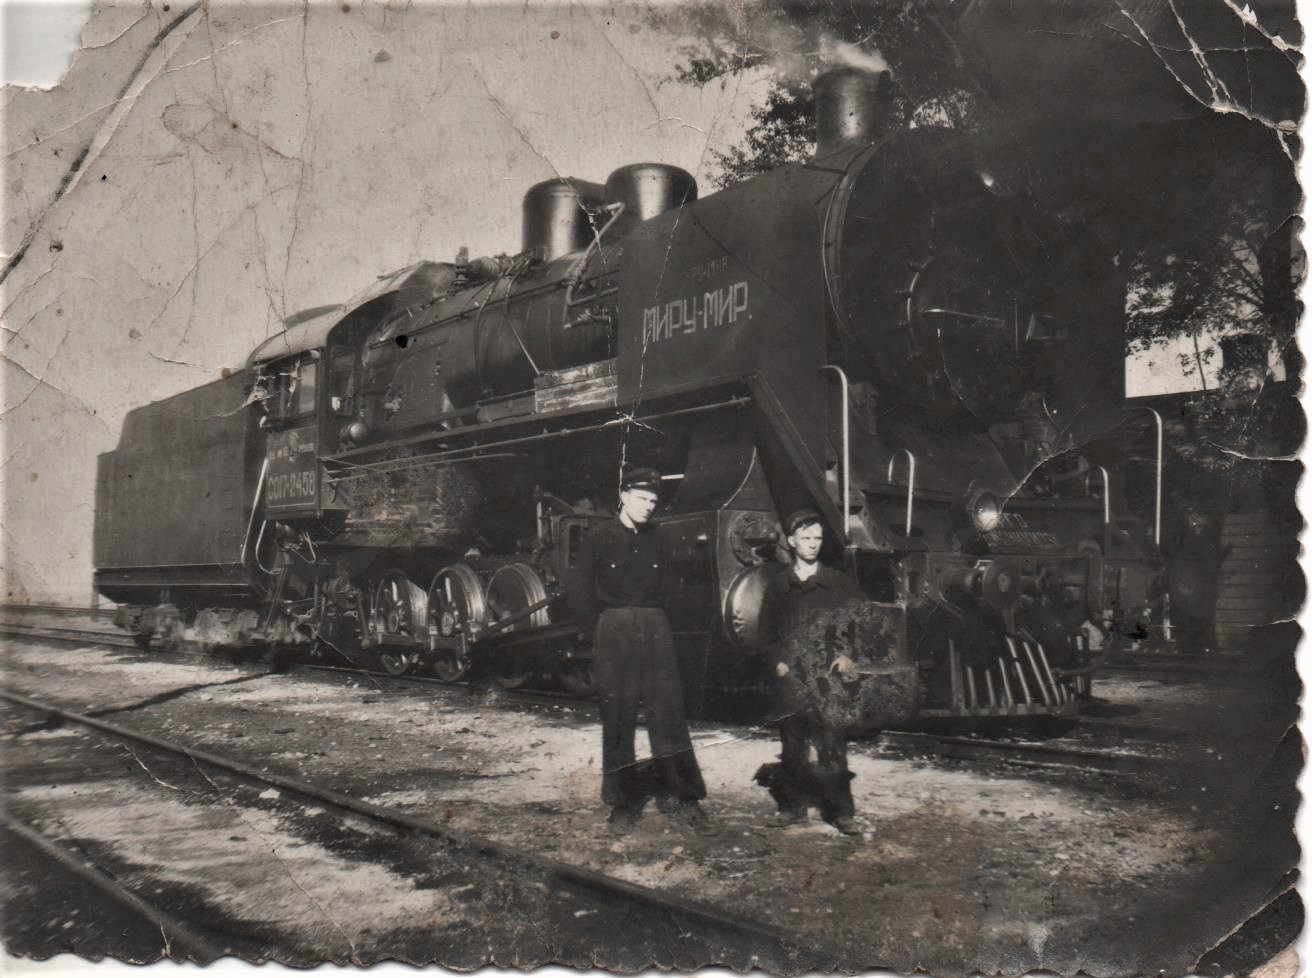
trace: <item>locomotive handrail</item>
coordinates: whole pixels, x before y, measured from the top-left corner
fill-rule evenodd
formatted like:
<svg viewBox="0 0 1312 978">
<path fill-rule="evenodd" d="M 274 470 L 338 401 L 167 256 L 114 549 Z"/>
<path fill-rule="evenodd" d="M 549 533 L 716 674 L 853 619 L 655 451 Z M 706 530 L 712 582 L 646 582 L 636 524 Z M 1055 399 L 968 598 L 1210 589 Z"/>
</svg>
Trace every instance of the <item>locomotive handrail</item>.
<svg viewBox="0 0 1312 978">
<path fill-rule="evenodd" d="M 266 574 L 272 575 L 276 569 L 265 567 L 259 558 L 259 550 L 269 523 L 267 519 L 261 520 L 260 530 L 257 536 L 253 553 L 255 563 L 259 570 Z"/>
<path fill-rule="evenodd" d="M 1154 532 L 1153 541 L 1156 546 L 1161 547 L 1162 487 L 1164 453 L 1164 434 L 1163 421 L 1159 412 L 1155 408 L 1144 406 L 1133 406 L 1129 410 L 1140 410 L 1149 412 L 1154 417 L 1156 432 L 1155 491 L 1154 522 Z"/>
<path fill-rule="evenodd" d="M 247 568 L 247 553 L 256 516 L 258 514 L 269 464 L 267 455 L 263 462 L 252 502 L 252 510 L 240 552 L 240 564 L 243 568 Z"/>
<path fill-rule="evenodd" d="M 825 364 L 820 369 L 834 371 L 839 379 L 843 410 L 841 426 L 842 456 L 842 507 L 844 543 L 848 546 L 853 546 L 850 530 L 851 508 L 850 475 L 850 415 L 849 382 L 845 371 L 839 366 L 832 364 Z"/>
<path fill-rule="evenodd" d="M 568 310 L 576 303 L 574 299 L 574 290 L 581 281 L 590 257 L 599 246 L 603 237 L 624 212 L 626 206 L 621 201 L 607 206 L 602 210 L 612 212 L 610 217 L 589 243 L 583 254 L 568 272 L 566 277 L 567 283 L 565 301 L 566 318 L 568 318 Z M 594 296 L 579 302 L 590 301 Z"/>
<path fill-rule="evenodd" d="M 350 468 L 385 472 L 391 464 L 397 467 L 429 463 L 458 456 L 454 461 L 468 461 L 491 457 L 486 453 L 492 450 L 595 431 L 626 423 L 638 424 L 671 417 L 744 406 L 752 402 L 749 397 L 730 397 L 725 400 L 666 411 L 620 418 L 613 417 L 601 422 L 541 432 L 531 435 L 478 444 L 394 460 L 358 463 L 349 461 L 350 457 L 366 453 L 360 450 L 324 457 L 322 461 Z M 392 448 L 462 434 L 484 434 L 489 430 L 513 425 L 522 425 L 527 421 L 541 421 L 541 415 L 510 418 L 463 430 L 455 429 L 390 442 L 385 447 Z M 596 414 L 596 406 L 586 406 L 569 413 L 580 414 Z M 381 446 L 369 446 L 369 452 L 377 452 Z"/>
<path fill-rule="evenodd" d="M 1101 473 L 1103 482 L 1103 502 L 1104 524 L 1108 524 L 1111 522 L 1110 511 L 1110 487 L 1108 470 L 1103 465 L 1098 465 L 1094 467 Z"/>
<path fill-rule="evenodd" d="M 887 479 L 892 483 L 896 462 L 899 456 L 905 454 L 908 460 L 908 474 L 907 497 L 905 524 L 905 536 L 910 537 L 912 532 L 913 513 L 915 490 L 915 478 L 916 462 L 915 455 L 908 449 L 898 449 L 889 460 Z"/>
<path fill-rule="evenodd" d="M 510 278 L 503 296 L 502 307 L 502 314 L 506 323 L 509 327 L 520 349 L 534 372 L 535 377 L 540 377 L 542 372 L 531 355 L 510 312 L 510 301 L 515 285 L 528 267 L 527 263 L 512 265 L 509 270 Z"/>
</svg>

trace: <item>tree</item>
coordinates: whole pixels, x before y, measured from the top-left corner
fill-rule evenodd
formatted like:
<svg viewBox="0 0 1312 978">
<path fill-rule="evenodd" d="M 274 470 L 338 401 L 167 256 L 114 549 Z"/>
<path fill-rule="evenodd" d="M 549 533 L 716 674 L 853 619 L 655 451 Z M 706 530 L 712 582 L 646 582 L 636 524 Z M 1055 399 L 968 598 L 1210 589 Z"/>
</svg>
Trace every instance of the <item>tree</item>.
<svg viewBox="0 0 1312 978">
<path fill-rule="evenodd" d="M 690 9 L 684 30 L 699 38 L 684 49 L 686 61 L 675 70 L 678 81 L 704 86 L 746 73 L 766 74 L 770 79 L 770 90 L 756 111 L 743 145 L 712 154 L 719 169 L 716 182 L 723 187 L 784 163 L 808 158 L 814 151 L 814 104 L 809 81 L 822 64 L 853 63 L 889 68 L 896 79 L 895 114 L 901 124 L 968 126 L 979 116 L 974 104 L 982 94 L 957 46 L 951 23 L 944 18 L 945 5 L 921 0 L 890 0 L 862 3 L 798 0 L 781 4 L 759 2 L 733 6 L 705 5 Z"/>
<path fill-rule="evenodd" d="M 1127 339 L 1131 351 L 1190 337 L 1196 342 L 1190 367 L 1201 379 L 1212 351 L 1209 337 L 1231 332 L 1263 332 L 1274 347 L 1296 359 L 1293 337 L 1297 313 L 1288 224 L 1299 208 L 1291 123 L 1301 110 L 1303 94 L 1288 37 L 1297 38 L 1292 0 L 1264 0 L 1241 8 L 1224 0 L 1092 0 L 1079 4 L 1015 4 L 1005 0 L 844 2 L 797 0 L 780 6 L 762 2 L 694 8 L 690 29 L 700 39 L 688 46 L 676 76 L 683 82 L 707 86 L 746 73 L 767 77 L 770 85 L 741 144 L 715 154 L 718 184 L 728 185 L 786 162 L 806 159 L 814 151 L 814 107 L 809 82 L 818 66 L 837 61 L 885 62 L 895 78 L 895 106 L 902 125 L 936 124 L 972 129 L 995 142 L 994 156 L 1011 164 L 1010 183 L 1059 220 L 1098 231 L 1128 274 Z"/>
</svg>

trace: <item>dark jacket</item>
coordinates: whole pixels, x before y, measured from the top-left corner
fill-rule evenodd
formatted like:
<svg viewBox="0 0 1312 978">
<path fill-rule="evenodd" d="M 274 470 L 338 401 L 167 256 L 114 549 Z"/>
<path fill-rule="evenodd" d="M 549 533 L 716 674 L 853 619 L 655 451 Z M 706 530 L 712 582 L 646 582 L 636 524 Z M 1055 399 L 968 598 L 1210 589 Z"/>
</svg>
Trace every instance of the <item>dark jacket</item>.
<svg viewBox="0 0 1312 978">
<path fill-rule="evenodd" d="M 791 565 L 781 565 L 767 581 L 759 619 L 758 632 L 760 647 L 765 651 L 775 650 L 795 633 L 803 621 L 814 612 L 836 608 L 853 599 L 863 599 L 864 595 L 851 577 L 823 564 L 809 580 L 802 581 L 797 578 Z"/>
<path fill-rule="evenodd" d="M 677 582 L 668 533 L 663 527 L 649 522 L 635 530 L 628 529 L 618 518 L 592 528 L 582 537 L 568 594 L 571 611 L 585 635 L 591 635 L 601 610 L 612 607 L 666 607 Z"/>
</svg>

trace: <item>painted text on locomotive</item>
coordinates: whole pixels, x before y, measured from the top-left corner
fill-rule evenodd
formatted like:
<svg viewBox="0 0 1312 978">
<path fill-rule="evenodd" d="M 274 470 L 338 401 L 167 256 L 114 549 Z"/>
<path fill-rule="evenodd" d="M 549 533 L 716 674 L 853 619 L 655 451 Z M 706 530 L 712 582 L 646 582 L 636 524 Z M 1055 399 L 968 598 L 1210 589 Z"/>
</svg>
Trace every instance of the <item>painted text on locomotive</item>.
<svg viewBox="0 0 1312 978">
<path fill-rule="evenodd" d="M 749 287 L 747 282 L 741 281 L 730 286 L 643 309 L 643 344 L 654 343 L 701 329 L 714 328 L 737 324 L 747 311 L 749 302 Z"/>
</svg>

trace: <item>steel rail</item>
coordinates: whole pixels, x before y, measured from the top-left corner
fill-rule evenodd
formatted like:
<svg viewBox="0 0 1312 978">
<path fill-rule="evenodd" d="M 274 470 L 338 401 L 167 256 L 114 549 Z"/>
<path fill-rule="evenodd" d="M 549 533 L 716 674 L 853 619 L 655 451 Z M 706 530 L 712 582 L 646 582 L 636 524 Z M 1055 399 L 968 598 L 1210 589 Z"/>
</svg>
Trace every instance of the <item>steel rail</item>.
<svg viewBox="0 0 1312 978">
<path fill-rule="evenodd" d="M 1002 763 L 1045 768 L 1073 766 L 1088 770 L 1111 771 L 1155 770 L 1179 763 L 1175 758 L 1139 753 L 1116 753 L 1060 745 L 1004 741 L 908 731 L 887 730 L 884 735 L 886 746 L 902 750 L 926 750 L 949 759 L 972 761 L 990 758 Z"/>
<path fill-rule="evenodd" d="M 111 608 L 78 607 L 62 605 L 26 604 L 7 604 L 0 604 L 0 616 L 16 613 L 51 613 L 71 616 L 76 615 L 85 615 L 93 617 L 112 617 L 115 611 Z"/>
<path fill-rule="evenodd" d="M 104 629 L 72 627 L 13 621 L 6 621 L 0 624 L 0 628 L 10 628 L 34 634 L 39 631 L 53 635 L 64 635 L 82 637 L 120 637 L 124 634 L 122 630 L 109 631 Z"/>
<path fill-rule="evenodd" d="M 117 648 L 128 648 L 140 651 L 140 647 L 134 640 L 122 637 L 121 634 L 109 633 L 86 632 L 84 637 L 66 633 L 74 630 L 68 630 L 63 634 L 46 631 L 29 630 L 19 627 L 14 627 L 13 623 L 0 624 L 0 637 L 26 640 L 80 645 L 99 644 Z"/>
<path fill-rule="evenodd" d="M 6 690 L 0 690 L 0 699 L 123 739 L 129 740 L 215 768 L 402 830 L 417 833 L 516 867 L 528 867 L 545 877 L 632 901 L 705 924 L 755 942 L 753 953 L 759 958 L 767 955 L 757 948 L 766 947 L 771 955 L 790 956 L 811 942 L 801 935 L 745 918 L 700 901 L 691 900 L 526 851 L 471 833 L 462 832 L 435 822 L 396 811 L 301 780 L 274 773 L 205 750 L 171 742 L 148 733 L 110 723 Z"/>
<path fill-rule="evenodd" d="M 187 957 L 198 963 L 206 964 L 224 957 L 228 952 L 201 936 L 189 925 L 138 896 L 95 864 L 75 856 L 30 827 L 6 814 L 0 814 L 0 826 L 37 849 L 46 857 L 102 893 L 109 899 L 150 923 L 158 931 L 165 942 L 162 956 L 177 961 L 176 949 L 181 948 Z"/>
</svg>

